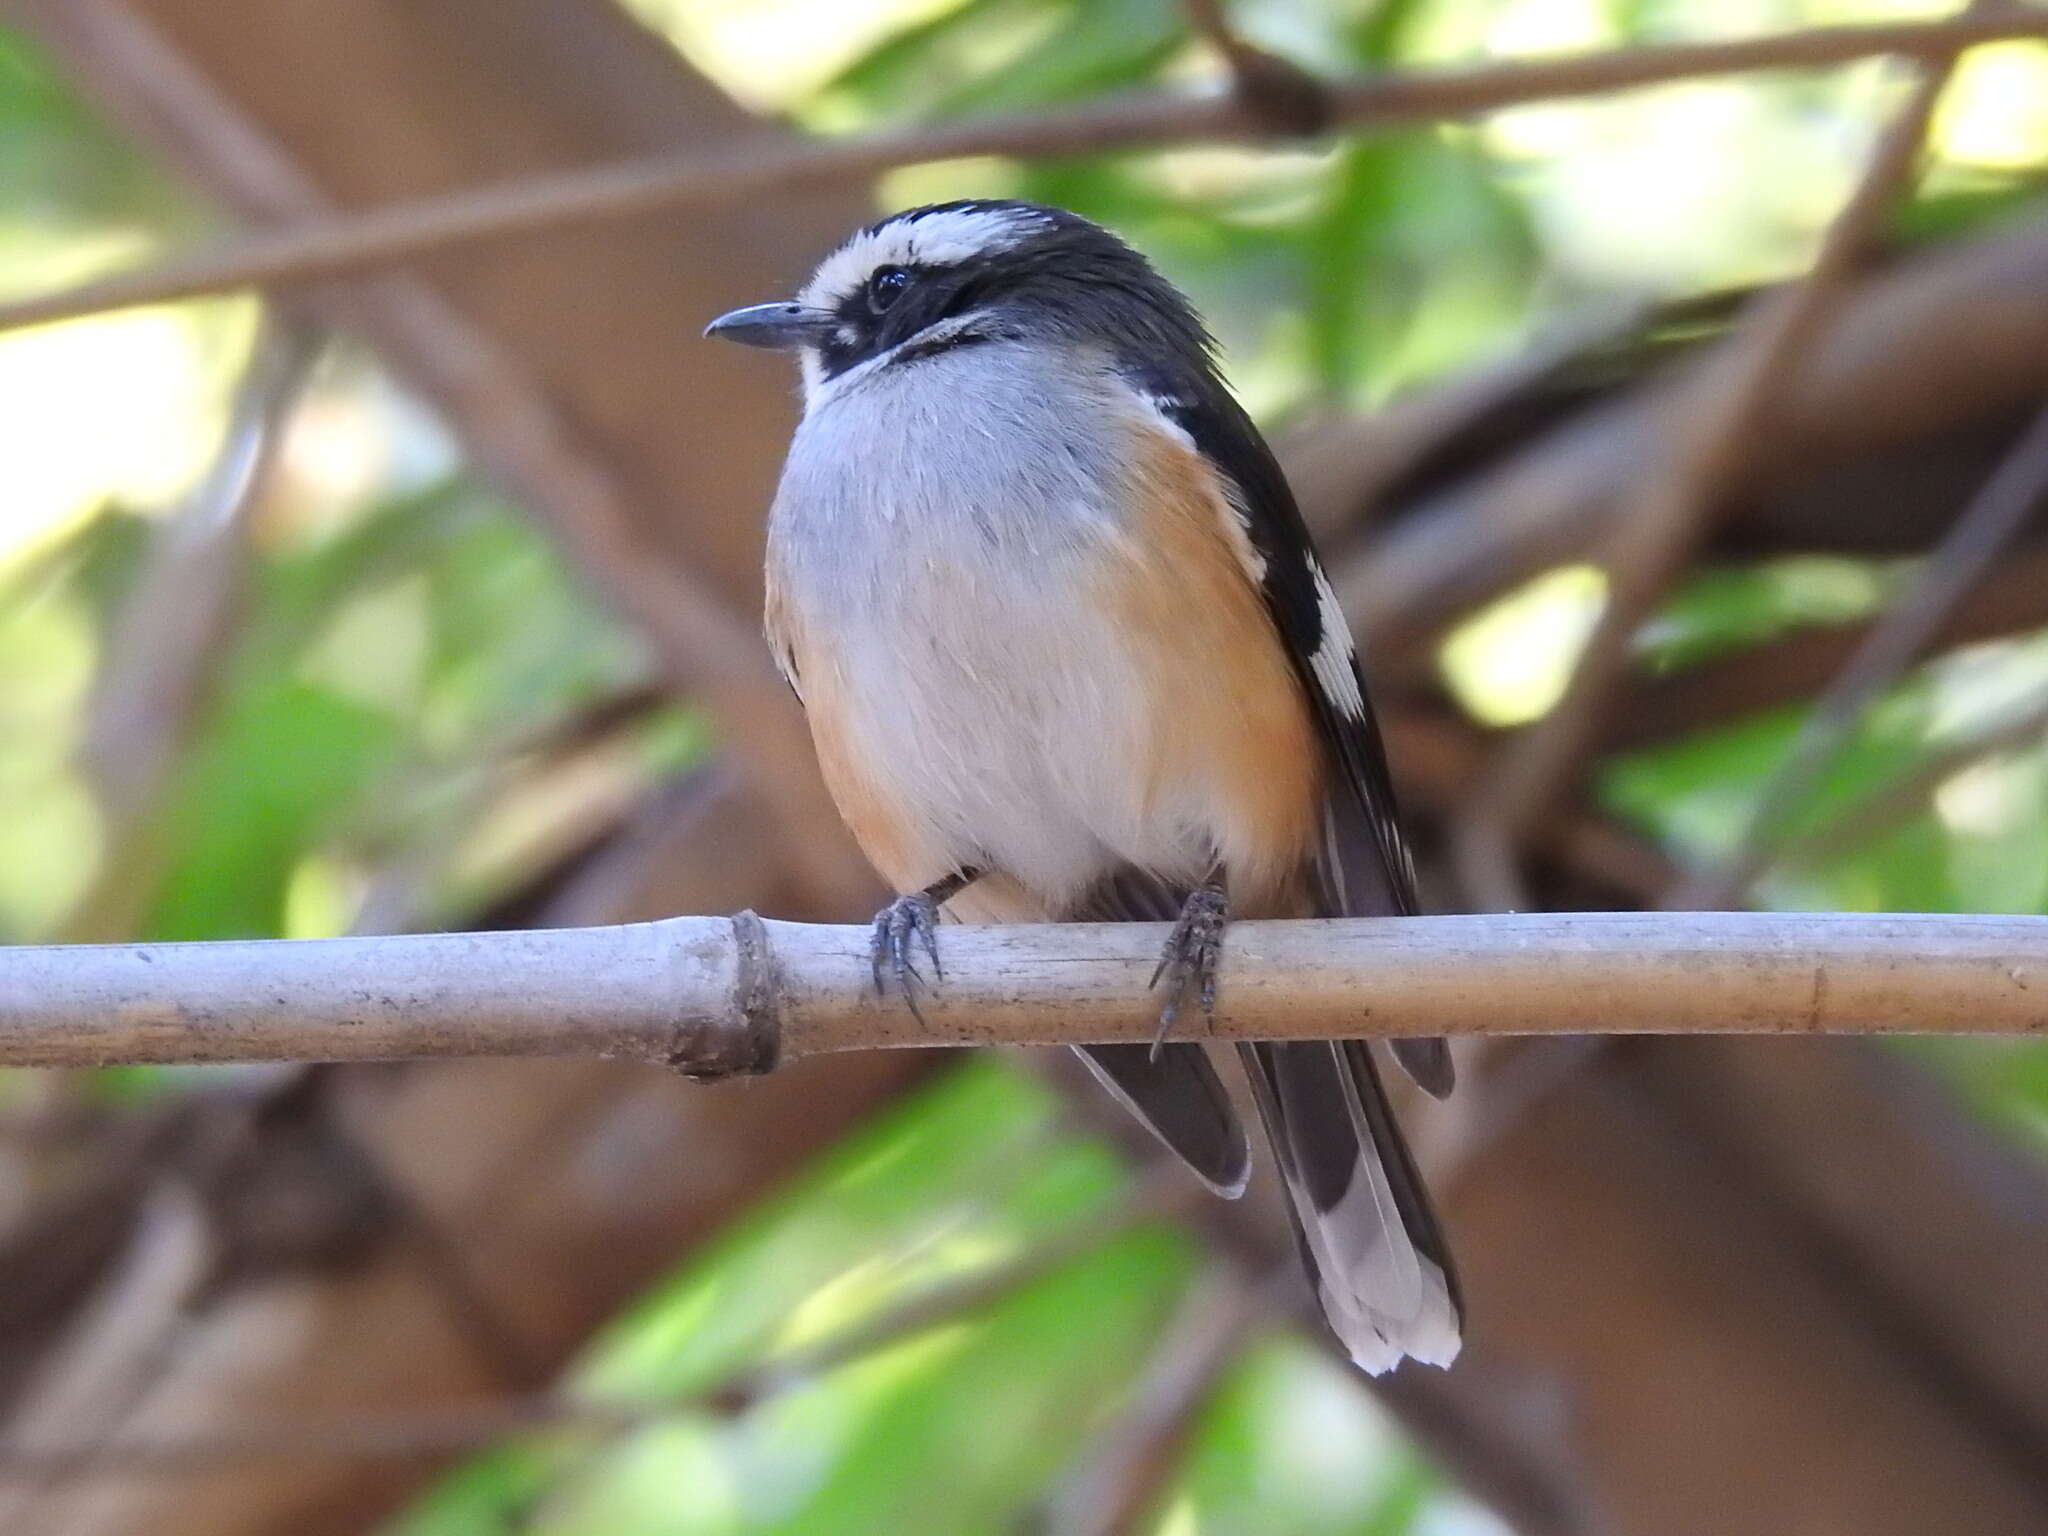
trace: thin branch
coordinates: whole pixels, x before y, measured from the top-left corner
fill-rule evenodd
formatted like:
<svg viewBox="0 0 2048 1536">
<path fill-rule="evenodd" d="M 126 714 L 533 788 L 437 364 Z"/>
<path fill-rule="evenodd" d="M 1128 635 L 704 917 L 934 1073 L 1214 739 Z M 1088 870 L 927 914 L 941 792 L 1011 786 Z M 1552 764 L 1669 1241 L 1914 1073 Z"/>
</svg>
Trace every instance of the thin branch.
<svg viewBox="0 0 2048 1536">
<path fill-rule="evenodd" d="M 1333 122 L 1334 104 L 1331 89 L 1322 79 L 1288 60 L 1257 47 L 1244 38 L 1226 16 L 1223 0 L 1183 0 L 1182 9 L 1192 31 L 1217 53 L 1229 69 L 1234 95 L 1247 114 L 1275 134 L 1309 137 L 1327 130 Z"/>
<path fill-rule="evenodd" d="M 1755 429 L 1778 397 L 1787 376 L 1825 324 L 1896 194 L 1911 178 L 1932 114 L 1955 65 L 1951 52 L 1926 63 L 1907 103 L 1884 131 L 1855 190 L 1830 226 L 1804 279 L 1766 304 L 1747 326 L 1747 342 L 1728 356 L 1721 387 L 1706 397 L 1696 415 L 1674 424 L 1665 466 L 1648 476 L 1641 497 L 1616 522 L 1605 561 L 1610 586 L 1605 608 L 1581 655 L 1564 698 L 1505 754 L 1496 773 L 1459 829 L 1456 850 L 1462 880 L 1476 905 L 1502 911 L 1527 904 L 1515 848 L 1524 831 L 1538 823 L 1577 770 L 1627 669 L 1630 643 L 1642 621 L 1690 560 Z"/>
<path fill-rule="evenodd" d="M 1744 447 L 1744 459 L 1725 491 L 1732 508 L 1810 507 L 1818 476 L 1848 476 L 1855 514 L 1830 517 L 1828 526 L 1868 534 L 1877 518 L 1888 528 L 1880 550 L 1917 553 L 1932 542 L 1931 520 L 1900 523 L 1854 488 L 1855 476 L 1889 455 L 1974 434 L 1986 422 L 2029 414 L 2048 393 L 2048 225 L 2037 219 L 1905 258 L 1859 280 Z M 1379 676 L 1427 668 L 1445 628 L 1553 566 L 1597 558 L 1603 541 L 1641 492 L 1645 469 L 1686 422 L 1703 414 L 1725 385 L 1728 355 L 1748 342 L 1740 332 L 1664 377 L 1595 406 L 1520 452 L 1489 456 L 1410 498 L 1392 525 L 1375 529 L 1362 556 L 1334 549 L 1333 583 Z M 1602 741 L 1654 738 L 1669 714 L 1643 711 L 1635 691 L 1611 705 Z M 1754 531 L 1778 528 L 1773 547 L 1810 547 L 1814 534 L 1794 515 L 1786 524 L 1770 514 Z M 1795 696 L 1806 697 L 1825 685 L 1845 651 L 1805 673 Z M 1856 554 L 1870 546 L 1839 536 L 1832 545 Z M 2006 584 L 2003 568 L 1983 590 Z M 1974 623 L 1975 603 L 1957 623 Z M 2035 583 L 2036 609 L 2048 585 Z"/>
<path fill-rule="evenodd" d="M 1030 1528 L 1047 1536 L 1115 1536 L 1139 1530 L 1177 1470 L 1197 1416 L 1221 1376 L 1238 1357 L 1254 1326 L 1272 1309 L 1226 1265 L 1220 1263 L 1198 1281 L 1166 1329 L 1118 1418 L 1091 1437 L 1086 1455 L 1050 1490 Z"/>
<path fill-rule="evenodd" d="M 1872 701 L 1922 655 L 1991 564 L 2032 519 L 2048 490 L 2048 410 L 2043 410 L 1928 558 L 1912 585 L 1877 624 L 1805 718 L 1785 756 L 1759 794 L 1725 863 L 1679 884 L 1667 904 L 1672 907 L 1720 907 L 1741 899 L 1768 863 L 1772 841 L 1780 835 L 1787 815 L 1805 802 L 1858 725 Z"/>
<path fill-rule="evenodd" d="M 64 919 L 60 936 L 76 943 L 131 934 L 156 892 L 166 851 L 159 821 L 167 780 L 207 700 L 212 677 L 229 645 L 249 554 L 248 527 L 272 481 L 282 438 L 322 349 L 319 334 L 287 316 L 266 315 L 234 403 L 226 433 L 211 466 L 185 502 L 152 536 L 145 563 L 124 603 L 95 676 L 78 755 L 103 813 L 103 853 L 91 884 Z"/>
<path fill-rule="evenodd" d="M 661 1061 L 703 1079 L 771 1069 L 779 1058 L 875 1048 L 1149 1041 L 1159 1005 L 1149 983 L 1166 928 L 1143 923 L 947 928 L 944 982 L 920 986 L 918 1013 L 872 987 L 868 927 L 767 922 L 746 913 L 597 928 L 317 940 L 0 948 L 0 1065 L 606 1055 Z M 2027 1033 L 2048 1030 L 2048 916 L 1589 913 L 1240 923 L 1225 938 L 1222 1012 L 1183 1027 L 1188 1038 L 1313 1039 L 1437 1034 L 1946 1032 Z"/>
<path fill-rule="evenodd" d="M 2042 688 L 1983 721 L 1940 742 L 1899 776 L 1885 782 L 1820 826 L 1773 849 L 1764 868 L 1789 862 L 1811 867 L 1870 843 L 1919 810 L 1947 779 L 1989 758 L 2038 744 L 2048 733 L 2048 688 Z"/>
<path fill-rule="evenodd" d="M 226 634 L 247 549 L 246 526 L 266 487 L 283 430 L 297 406 L 307 377 L 320 352 L 320 337 L 289 319 L 271 314 L 262 325 L 234 403 L 226 434 L 211 467 L 181 508 L 156 530 L 148 557 L 117 623 L 95 680 L 80 755 L 109 814 L 126 821 L 148 806 L 168 759 L 177 748 L 207 672 Z"/>
<path fill-rule="evenodd" d="M 144 1205 L 129 1247 L 116 1271 L 70 1328 L 10 1417 L 13 1430 L 33 1438 L 62 1439 L 76 1454 L 88 1458 L 99 1454 L 117 1435 L 117 1427 L 161 1380 L 178 1351 L 191 1307 L 202 1290 L 214 1256 L 204 1212 L 190 1190 L 163 1186 Z M 27 1479 L 0 1492 L 0 1517 L 6 1529 L 50 1529 L 46 1498 L 57 1496 L 62 1468 L 35 1468 Z"/>
<path fill-rule="evenodd" d="M 1238 96 L 1202 97 L 1159 92 L 1121 96 L 1056 112 L 986 117 L 821 143 L 786 145 L 778 141 L 710 155 L 671 155 L 540 177 L 243 238 L 157 265 L 0 308 L 0 330 L 235 289 L 336 277 L 473 242 L 599 219 L 764 197 L 796 187 L 862 180 L 903 165 L 976 156 L 1050 157 L 1268 138 L 1272 131 Z M 2004 9 L 1922 22 L 1808 29 L 1720 42 L 1661 45 L 1542 60 L 1408 71 L 1328 84 L 1329 125 L 1365 131 L 1424 120 L 1471 117 L 1526 103 L 1605 93 L 1681 79 L 1769 69 L 1824 68 L 1884 54 L 1943 61 L 1960 49 L 2003 40 L 2048 36 L 2048 13 Z"/>
<path fill-rule="evenodd" d="M 1603 752 L 1622 752 L 1663 742 L 1817 695 L 1866 641 L 1880 618 L 1850 623 L 1801 627 L 1772 640 L 1660 677 L 1640 679 L 1617 707 L 1599 743 Z M 1967 607 L 1952 611 L 1932 643 L 1939 647 L 2007 637 L 2048 625 L 2048 549 L 2024 548 L 2001 562 L 1979 582 Z"/>
</svg>

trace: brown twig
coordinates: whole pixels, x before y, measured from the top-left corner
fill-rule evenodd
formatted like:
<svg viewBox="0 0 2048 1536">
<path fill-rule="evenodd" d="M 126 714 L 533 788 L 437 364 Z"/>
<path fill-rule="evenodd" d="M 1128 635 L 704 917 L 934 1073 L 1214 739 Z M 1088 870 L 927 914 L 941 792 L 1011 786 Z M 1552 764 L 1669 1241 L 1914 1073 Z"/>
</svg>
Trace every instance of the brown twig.
<svg viewBox="0 0 2048 1536">
<path fill-rule="evenodd" d="M 1719 907 L 1740 900 L 1767 864 L 1771 842 L 1781 834 L 1785 817 L 1805 801 L 1858 725 L 1871 702 L 1918 659 L 1990 565 L 2030 521 L 2048 490 L 2048 411 L 2042 411 L 1932 553 L 1910 587 L 1877 624 L 1805 718 L 1783 758 L 1759 794 L 1724 863 L 1679 883 L 1666 901 L 1672 908 Z"/>
<path fill-rule="evenodd" d="M 165 1184 L 146 1203 L 119 1268 L 73 1324 L 9 1419 L 14 1431 L 33 1437 L 61 1438 L 76 1456 L 88 1459 L 101 1455 L 118 1439 L 118 1426 L 163 1376 L 181 1344 L 190 1309 L 202 1291 L 214 1258 L 203 1210 L 190 1190 Z M 0 1493 L 0 1522 L 14 1531 L 47 1528 L 45 1498 L 54 1497 L 66 1475 L 62 1465 L 26 1469 L 26 1478 Z"/>
<path fill-rule="evenodd" d="M 82 1441 L 0 1444 L 0 1476 L 46 1483 L 88 1475 L 197 1475 L 225 1468 L 281 1460 L 433 1460 L 522 1433 L 555 1430 L 615 1435 L 694 1411 L 741 1412 L 759 1401 L 937 1327 L 980 1313 L 1146 1222 L 1169 1218 L 1200 1192 L 1178 1169 L 1161 1168 L 1112 1205 L 1037 1243 L 1012 1260 L 924 1288 L 859 1324 L 761 1364 L 744 1367 L 678 1399 L 655 1401 L 596 1400 L 548 1392 L 393 1416 L 360 1416 L 329 1423 L 250 1425 L 193 1436 L 111 1436 Z"/>
<path fill-rule="evenodd" d="M 1250 44 L 1228 20 L 1221 0 L 1181 0 L 1191 30 L 1221 57 L 1229 71 L 1234 94 L 1248 115 L 1276 134 L 1301 137 L 1317 135 L 1332 126 L 1334 107 L 1331 90 L 1319 77 L 1286 59 Z"/>
<path fill-rule="evenodd" d="M 1564 699 L 1510 748 L 1458 831 L 1455 846 L 1460 875 L 1474 906 L 1505 911 L 1527 904 L 1515 848 L 1527 829 L 1538 822 L 1577 769 L 1625 670 L 1630 642 L 1643 619 L 1688 562 L 1756 425 L 1775 400 L 1785 378 L 1822 327 L 1898 190 L 1909 180 L 1939 96 L 1953 70 L 1953 53 L 1926 63 L 1906 105 L 1882 133 L 1856 189 L 1828 229 L 1805 279 L 1771 300 L 1747 326 L 1747 342 L 1727 356 L 1724 377 L 1693 418 L 1676 424 L 1663 466 L 1649 475 L 1643 495 L 1615 524 L 1604 563 L 1610 580 L 1606 606 L 1579 659 Z"/>
<path fill-rule="evenodd" d="M 1301 510 L 1327 555 L 1341 561 L 1346 553 L 1341 543 L 1369 526 L 1374 514 L 1404 499 L 1404 482 L 1458 451 L 1462 441 L 1484 434 L 1488 420 L 1541 390 L 1597 348 L 1617 342 L 1639 327 L 1645 315 L 1644 305 L 1593 305 L 1533 338 L 1528 346 L 1502 359 L 1474 367 L 1392 401 L 1365 415 L 1341 412 L 1293 426 L 1278 447 Z"/>
<path fill-rule="evenodd" d="M 246 287 L 302 282 L 364 271 L 463 244 L 591 220 L 767 196 L 801 186 L 861 180 L 898 166 L 973 156 L 1050 157 L 1268 137 L 1271 129 L 1238 98 L 1151 93 L 1112 98 L 1055 112 L 988 117 L 829 142 L 788 145 L 778 141 L 710 155 L 675 155 L 550 175 L 234 240 L 141 270 L 0 307 L 0 330 Z M 1975 44 L 2048 35 L 2048 13 L 2001 10 L 1921 22 L 1814 28 L 1722 42 L 1658 45 L 1572 57 L 1412 71 L 1328 84 L 1329 124 L 1364 131 L 1423 120 L 1469 117 L 1525 103 L 1610 92 L 1679 79 L 1770 69 L 1821 68 L 1887 54 L 1941 61 Z"/>
<path fill-rule="evenodd" d="M 1808 504 L 1815 476 L 1830 475 L 2031 412 L 2048 392 L 2048 224 L 2034 219 L 1908 257 L 1858 281 L 1744 446 L 1743 463 L 1725 492 L 1734 507 Z M 1338 558 L 1332 576 L 1374 669 L 1381 675 L 1422 664 L 1445 628 L 1464 615 L 1558 564 L 1592 559 L 1642 488 L 1644 468 L 1673 436 L 1706 411 L 1728 378 L 1727 354 L 1747 343 L 1739 333 L 1661 380 L 1593 407 L 1526 449 L 1447 477 L 1372 539 L 1367 557 Z M 1853 515 L 1830 520 L 1827 531 L 1788 530 L 1790 547 L 1858 551 L 1884 509 L 1859 498 Z M 1602 741 L 1636 736 L 1637 698 L 1611 708 Z M 1918 525 L 1899 529 L 1880 548 L 1918 552 L 1934 537 Z M 1818 677 L 1805 673 L 1798 694 L 1815 692 L 1834 669 L 1828 664 Z"/>
</svg>

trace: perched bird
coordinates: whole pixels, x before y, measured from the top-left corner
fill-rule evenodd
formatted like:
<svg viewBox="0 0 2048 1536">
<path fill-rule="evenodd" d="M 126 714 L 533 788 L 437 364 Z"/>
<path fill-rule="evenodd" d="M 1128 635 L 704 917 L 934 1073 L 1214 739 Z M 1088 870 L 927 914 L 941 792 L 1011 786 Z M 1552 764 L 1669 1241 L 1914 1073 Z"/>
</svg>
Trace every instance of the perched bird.
<svg viewBox="0 0 2048 1536">
<path fill-rule="evenodd" d="M 1108 1045 L 1082 1051 L 1100 1080 L 1217 1192 L 1241 1193 L 1250 1166 L 1244 1131 L 1203 1047 L 1166 1038 L 1186 999 L 1212 1009 L 1225 918 L 1412 914 L 1417 898 L 1381 744 L 1344 620 L 1274 455 L 1220 378 L 1212 340 L 1187 299 L 1115 235 L 1072 213 L 1016 201 L 965 201 L 911 209 L 862 229 L 822 261 L 797 298 L 724 314 L 706 333 L 800 355 L 804 406 L 769 520 L 766 625 L 777 658 L 805 708 L 824 776 L 850 831 L 900 896 L 874 920 L 875 983 L 894 981 L 914 1007 L 919 947 L 938 965 L 938 909 L 972 922 L 1168 920 L 1160 1046 Z M 1362 1368 L 1379 1373 L 1407 1356 L 1443 1366 L 1460 1347 L 1459 1287 L 1439 1228 L 1365 1042 L 1243 1044 L 1249 1086 L 1289 1193 L 1299 1240 L 1332 1328 Z M 1402 1040 L 1394 1054 L 1425 1089 L 1442 1096 L 1453 1078 L 1444 1041 Z"/>
</svg>

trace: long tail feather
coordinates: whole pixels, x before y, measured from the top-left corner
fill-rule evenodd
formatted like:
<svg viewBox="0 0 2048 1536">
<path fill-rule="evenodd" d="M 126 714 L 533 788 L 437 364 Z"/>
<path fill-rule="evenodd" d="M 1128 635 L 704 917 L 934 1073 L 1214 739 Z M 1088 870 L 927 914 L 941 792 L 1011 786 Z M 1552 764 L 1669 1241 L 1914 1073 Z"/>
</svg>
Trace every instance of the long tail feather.
<svg viewBox="0 0 2048 1536">
<path fill-rule="evenodd" d="M 1248 1141 L 1243 1128 L 1203 1048 L 1192 1043 L 1167 1044 L 1155 1056 L 1147 1045 L 1101 1045 L 1077 1048 L 1077 1052 L 1102 1084 L 1216 1193 L 1235 1199 L 1246 1187 L 1250 1165 Z"/>
<path fill-rule="evenodd" d="M 1462 1302 L 1450 1257 L 1415 1164 L 1396 1123 L 1369 1050 L 1363 1042 L 1247 1043 L 1240 1051 L 1287 1189 L 1298 1238 L 1332 1329 L 1362 1369 L 1378 1375 L 1406 1356 L 1448 1366 L 1459 1350 Z"/>
</svg>

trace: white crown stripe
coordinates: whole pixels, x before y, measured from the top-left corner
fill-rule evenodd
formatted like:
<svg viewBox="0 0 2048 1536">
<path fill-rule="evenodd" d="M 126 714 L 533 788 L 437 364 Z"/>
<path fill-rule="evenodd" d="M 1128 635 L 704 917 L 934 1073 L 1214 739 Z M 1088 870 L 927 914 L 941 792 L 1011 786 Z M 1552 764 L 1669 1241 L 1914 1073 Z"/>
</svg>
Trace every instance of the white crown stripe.
<svg viewBox="0 0 2048 1536">
<path fill-rule="evenodd" d="M 1033 210 L 1016 208 L 969 208 L 891 220 L 857 234 L 820 264 L 797 298 L 806 307 L 831 308 L 859 289 L 875 269 L 885 266 L 952 265 L 1013 246 L 1046 223 L 1045 216 Z"/>
</svg>

